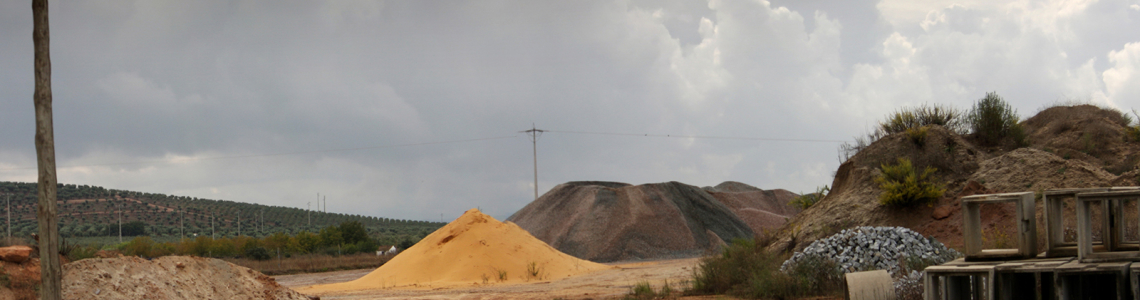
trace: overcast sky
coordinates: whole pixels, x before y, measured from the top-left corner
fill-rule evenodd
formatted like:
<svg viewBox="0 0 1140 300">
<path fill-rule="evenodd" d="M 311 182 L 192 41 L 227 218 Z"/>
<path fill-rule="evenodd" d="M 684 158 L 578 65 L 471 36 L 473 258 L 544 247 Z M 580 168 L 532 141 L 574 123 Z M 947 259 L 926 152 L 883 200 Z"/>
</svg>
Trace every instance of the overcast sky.
<svg viewBox="0 0 1140 300">
<path fill-rule="evenodd" d="M 635 184 L 676 181 L 704 187 L 732 179 L 762 188 L 807 192 L 830 182 L 839 162 L 836 141 L 853 140 L 894 109 L 932 102 L 966 108 L 989 91 L 997 91 L 1026 118 L 1049 104 L 1073 100 L 1130 110 L 1140 104 L 1140 0 L 1080 1 L 773 1 L 147 1 L 54 1 L 50 6 L 55 132 L 60 182 L 120 189 L 305 208 L 319 193 L 328 197 L 328 211 L 394 218 L 450 220 L 474 206 L 503 219 L 533 200 L 532 143 L 522 131 L 534 126 L 548 130 L 537 142 L 540 194 L 566 181 L 603 180 Z M 0 5 L 0 180 L 35 182 L 32 19 L 29 1 L 1 0 Z M 586 134 L 576 132 L 761 138 L 722 139 Z"/>
</svg>

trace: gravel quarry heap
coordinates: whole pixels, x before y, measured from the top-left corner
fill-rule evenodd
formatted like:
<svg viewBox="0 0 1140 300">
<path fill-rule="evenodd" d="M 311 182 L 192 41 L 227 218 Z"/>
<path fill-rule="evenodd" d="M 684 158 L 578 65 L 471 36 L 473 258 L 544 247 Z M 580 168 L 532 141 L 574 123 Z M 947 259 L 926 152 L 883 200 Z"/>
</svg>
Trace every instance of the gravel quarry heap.
<svg viewBox="0 0 1140 300">
<path fill-rule="evenodd" d="M 472 208 L 452 222 L 429 235 L 413 246 L 405 250 L 388 262 L 365 276 L 349 282 L 312 286 L 300 288 L 303 292 L 312 293 L 391 288 L 433 288 L 450 286 L 513 283 L 553 280 L 610 268 L 611 267 L 576 258 L 556 250 L 511 222 L 501 222 Z"/>
<path fill-rule="evenodd" d="M 785 223 L 787 219 L 799 213 L 801 209 L 788 204 L 799 195 L 783 189 L 764 190 L 739 182 L 727 181 L 712 187 L 703 187 L 703 189 L 729 208 L 756 233 L 760 233 L 777 229 Z"/>
<path fill-rule="evenodd" d="M 738 183 L 724 183 L 715 188 L 701 188 L 677 182 L 646 184 L 634 186 L 626 183 L 585 181 L 560 184 L 507 219 L 559 250 L 579 258 L 600 262 L 646 259 L 689 257 L 701 255 L 733 239 L 753 237 L 755 231 L 749 224 L 760 226 L 780 226 L 787 216 L 762 210 L 767 206 L 773 207 L 785 205 L 790 192 L 773 193 L 771 198 L 760 202 L 750 198 L 765 195 L 766 191 Z M 752 222 L 744 221 L 737 213 L 744 213 Z"/>
</svg>

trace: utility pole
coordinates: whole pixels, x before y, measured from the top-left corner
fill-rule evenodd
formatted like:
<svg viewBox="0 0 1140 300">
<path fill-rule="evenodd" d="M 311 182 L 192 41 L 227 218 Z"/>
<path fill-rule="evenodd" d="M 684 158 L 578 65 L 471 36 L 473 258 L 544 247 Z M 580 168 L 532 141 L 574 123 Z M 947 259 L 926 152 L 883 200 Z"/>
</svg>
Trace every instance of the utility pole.
<svg viewBox="0 0 1140 300">
<path fill-rule="evenodd" d="M 122 206 L 121 202 L 118 206 L 118 223 L 119 239 L 119 243 L 122 243 L 122 232 L 121 228 L 122 222 Z"/>
<path fill-rule="evenodd" d="M 6 194 L 6 198 L 7 208 L 6 210 L 7 214 L 6 223 L 7 221 L 6 229 L 7 227 L 7 244 L 11 246 L 11 229 L 10 222 L 11 216 L 10 195 L 11 194 Z"/>
<path fill-rule="evenodd" d="M 534 183 L 535 195 L 534 197 L 536 201 L 538 197 L 537 172 L 537 153 L 536 142 L 543 132 L 546 132 L 546 130 L 540 130 L 535 128 L 532 122 L 532 129 L 524 131 L 519 131 L 522 133 L 527 133 L 530 137 L 532 141 L 532 146 L 534 161 Z"/>
<path fill-rule="evenodd" d="M 34 71 L 34 90 L 33 99 L 35 111 L 35 136 L 34 140 L 37 154 L 38 182 L 37 190 L 38 198 L 37 221 L 40 234 L 39 245 L 41 280 L 40 299 L 49 300 L 62 299 L 62 272 L 59 253 L 60 243 L 57 204 L 57 176 L 52 113 L 49 17 L 47 0 L 33 0 L 31 5 L 33 17 Z"/>
<path fill-rule="evenodd" d="M 327 213 L 327 195 L 323 197 L 324 205 L 323 213 Z"/>
</svg>

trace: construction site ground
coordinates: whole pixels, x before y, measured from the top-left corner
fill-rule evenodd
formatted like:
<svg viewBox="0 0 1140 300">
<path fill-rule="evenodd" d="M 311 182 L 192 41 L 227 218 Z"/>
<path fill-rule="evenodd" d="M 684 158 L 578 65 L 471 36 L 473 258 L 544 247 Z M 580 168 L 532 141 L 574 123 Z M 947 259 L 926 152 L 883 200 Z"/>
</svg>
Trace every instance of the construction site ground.
<svg viewBox="0 0 1140 300">
<path fill-rule="evenodd" d="M 553 299 L 557 298 L 570 299 L 602 299 L 619 298 L 629 293 L 632 286 L 642 282 L 649 282 L 655 289 L 659 289 L 667 281 L 674 290 L 683 290 L 688 286 L 700 258 L 679 259 L 633 262 L 619 262 L 606 264 L 617 268 L 593 272 L 564 279 L 505 284 L 474 285 L 461 287 L 426 289 L 377 289 L 320 293 L 315 295 L 325 299 Z M 295 289 L 305 286 L 343 282 L 360 278 L 375 269 L 361 269 L 357 270 L 275 276 L 274 279 L 281 285 Z M 686 298 L 684 299 L 732 299 L 724 296 Z"/>
</svg>

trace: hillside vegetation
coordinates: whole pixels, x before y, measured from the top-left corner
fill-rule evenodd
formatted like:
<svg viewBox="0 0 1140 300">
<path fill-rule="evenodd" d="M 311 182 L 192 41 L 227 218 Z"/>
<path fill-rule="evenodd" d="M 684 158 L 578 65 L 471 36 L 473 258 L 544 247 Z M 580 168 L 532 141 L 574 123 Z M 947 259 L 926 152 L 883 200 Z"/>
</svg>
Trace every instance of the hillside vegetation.
<svg viewBox="0 0 1140 300">
<path fill-rule="evenodd" d="M 952 247 L 962 247 L 961 218 L 958 198 L 974 194 L 1030 191 L 1039 193 L 1047 189 L 1138 185 L 1140 172 L 1140 128 L 1130 114 L 1114 109 L 1085 104 L 1051 106 L 1026 119 L 1022 119 L 995 94 L 989 93 L 967 112 L 939 106 L 940 110 L 932 110 L 927 106 L 902 110 L 885 118 L 879 129 L 849 145 L 843 146 L 845 160 L 835 173 L 830 192 L 817 203 L 789 220 L 773 237 L 775 241 L 767 249 L 781 252 L 801 249 L 813 241 L 854 226 L 902 226 L 939 240 Z M 983 234 L 987 243 L 1004 243 L 1016 228 L 1008 222 L 1015 215 L 1012 207 L 1003 206 L 983 211 Z M 1043 220 L 1041 213 L 1043 206 L 1038 202 L 1038 220 Z M 1038 222 L 1038 234 L 1044 234 L 1043 222 Z M 919 122 L 930 119 L 943 122 Z"/>
<path fill-rule="evenodd" d="M 418 240 L 445 224 L 437 222 L 418 221 L 336 213 L 310 212 L 300 208 L 273 206 L 218 200 L 110 189 L 87 185 L 59 184 L 58 189 L 58 208 L 60 219 L 60 233 L 63 238 L 113 236 L 117 237 L 120 210 L 124 236 L 174 237 L 215 236 L 219 238 L 240 236 L 264 237 L 279 233 L 291 236 L 301 232 L 316 233 L 327 227 L 353 221 L 363 224 L 370 235 L 381 243 L 391 245 L 406 239 Z M 9 196 L 11 201 L 11 229 L 13 236 L 26 238 L 39 230 L 36 220 L 36 183 L 0 182 L 0 193 Z"/>
</svg>

